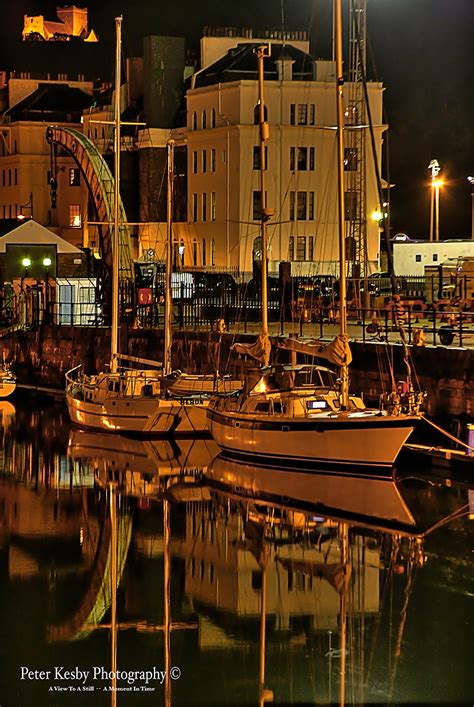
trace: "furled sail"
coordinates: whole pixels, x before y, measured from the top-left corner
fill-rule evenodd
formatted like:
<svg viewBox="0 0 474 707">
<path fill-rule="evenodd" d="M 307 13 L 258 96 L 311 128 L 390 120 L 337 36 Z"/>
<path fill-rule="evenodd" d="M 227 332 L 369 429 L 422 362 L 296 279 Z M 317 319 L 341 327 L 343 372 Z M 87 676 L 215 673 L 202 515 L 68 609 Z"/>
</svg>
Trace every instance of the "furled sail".
<svg viewBox="0 0 474 707">
<path fill-rule="evenodd" d="M 350 350 L 348 337 L 343 335 L 337 335 L 333 341 L 328 344 L 322 344 L 316 340 L 312 340 L 303 342 L 297 339 L 289 338 L 284 339 L 279 345 L 279 348 L 300 353 L 311 356 L 325 359 L 339 366 L 348 365 L 352 362 L 352 355 Z"/>
<path fill-rule="evenodd" d="M 268 365 L 271 349 L 271 343 L 267 335 L 260 334 L 257 340 L 254 344 L 245 344 L 237 343 L 232 346 L 230 350 L 242 355 L 247 355 L 264 364 L 264 365 Z"/>
</svg>

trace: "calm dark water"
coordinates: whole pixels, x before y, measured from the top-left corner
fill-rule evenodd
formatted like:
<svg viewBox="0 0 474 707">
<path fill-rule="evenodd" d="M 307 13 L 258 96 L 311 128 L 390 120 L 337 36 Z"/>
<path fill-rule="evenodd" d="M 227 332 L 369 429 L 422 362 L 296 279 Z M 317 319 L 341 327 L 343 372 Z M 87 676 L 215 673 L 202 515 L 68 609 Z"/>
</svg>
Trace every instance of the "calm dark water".
<svg viewBox="0 0 474 707">
<path fill-rule="evenodd" d="M 401 469 L 400 480 L 376 482 L 250 467 L 218 456 L 212 441 L 148 442 L 70 430 L 64 410 L 58 406 L 1 403 L 2 447 L 0 494 L 0 707 L 87 705 L 260 705 L 266 702 L 283 705 L 356 704 L 473 704 L 474 696 L 472 673 L 473 622 L 472 521 L 468 519 L 468 485 L 420 477 L 418 468 Z M 122 678 L 113 684 L 109 675 L 114 657 Z M 115 593 L 112 560 L 113 548 L 117 552 Z"/>
</svg>

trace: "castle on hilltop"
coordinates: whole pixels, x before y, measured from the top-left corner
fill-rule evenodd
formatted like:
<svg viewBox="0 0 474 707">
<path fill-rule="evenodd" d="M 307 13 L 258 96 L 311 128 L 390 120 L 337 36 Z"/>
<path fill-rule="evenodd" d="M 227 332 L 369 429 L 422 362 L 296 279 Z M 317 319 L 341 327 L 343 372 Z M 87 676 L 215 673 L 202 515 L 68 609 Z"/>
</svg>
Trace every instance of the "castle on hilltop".
<svg viewBox="0 0 474 707">
<path fill-rule="evenodd" d="M 22 36 L 24 41 L 69 41 L 73 37 L 79 38 L 86 42 L 97 42 L 98 38 L 94 30 L 88 30 L 88 8 L 79 8 L 74 6 L 56 7 L 57 20 L 53 21 L 45 20 L 43 15 L 33 16 L 24 15 L 24 25 Z"/>
</svg>

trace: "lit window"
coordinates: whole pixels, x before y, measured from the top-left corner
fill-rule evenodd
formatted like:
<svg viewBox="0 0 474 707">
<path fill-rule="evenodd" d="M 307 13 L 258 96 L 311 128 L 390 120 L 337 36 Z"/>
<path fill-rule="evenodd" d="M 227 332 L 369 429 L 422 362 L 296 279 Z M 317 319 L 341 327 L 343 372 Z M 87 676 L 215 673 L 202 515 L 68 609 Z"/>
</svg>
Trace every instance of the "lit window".
<svg viewBox="0 0 474 707">
<path fill-rule="evenodd" d="M 80 205 L 76 204 L 71 204 L 69 207 L 69 226 L 73 228 L 80 228 L 82 223 L 81 218 Z"/>
<path fill-rule="evenodd" d="M 308 119 L 308 106 L 305 104 L 298 104 L 297 123 L 299 125 L 307 125 Z"/>
<path fill-rule="evenodd" d="M 76 168 L 70 168 L 69 171 L 69 185 L 72 186 L 80 186 L 80 170 Z"/>
<path fill-rule="evenodd" d="M 357 171 L 358 163 L 358 148 L 344 148 L 344 171 Z"/>
</svg>

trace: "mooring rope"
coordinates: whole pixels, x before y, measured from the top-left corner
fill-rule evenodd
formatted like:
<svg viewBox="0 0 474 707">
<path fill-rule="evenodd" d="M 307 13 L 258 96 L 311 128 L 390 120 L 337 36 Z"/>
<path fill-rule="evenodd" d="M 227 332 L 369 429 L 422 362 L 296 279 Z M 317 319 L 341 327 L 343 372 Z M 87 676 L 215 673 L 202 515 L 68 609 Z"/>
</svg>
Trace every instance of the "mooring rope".
<svg viewBox="0 0 474 707">
<path fill-rule="evenodd" d="M 430 420 L 422 415 L 421 419 L 425 421 L 426 423 L 430 425 L 450 439 L 471 451 L 474 452 L 474 447 L 470 446 L 469 444 L 465 443 Z"/>
</svg>

